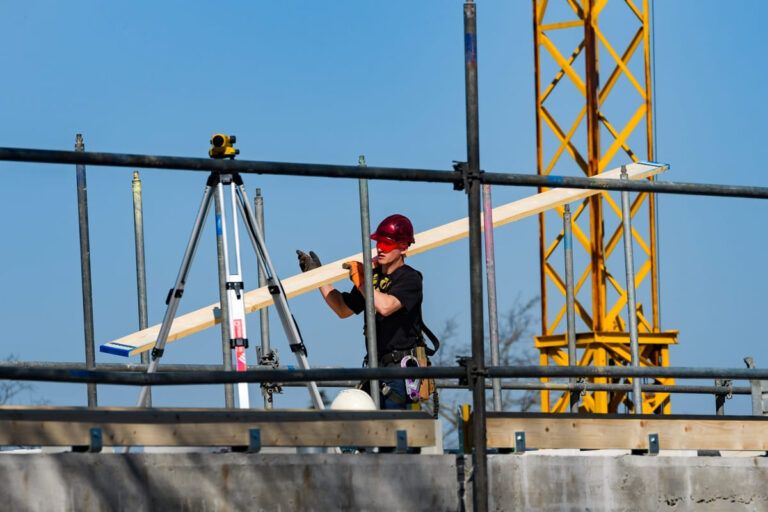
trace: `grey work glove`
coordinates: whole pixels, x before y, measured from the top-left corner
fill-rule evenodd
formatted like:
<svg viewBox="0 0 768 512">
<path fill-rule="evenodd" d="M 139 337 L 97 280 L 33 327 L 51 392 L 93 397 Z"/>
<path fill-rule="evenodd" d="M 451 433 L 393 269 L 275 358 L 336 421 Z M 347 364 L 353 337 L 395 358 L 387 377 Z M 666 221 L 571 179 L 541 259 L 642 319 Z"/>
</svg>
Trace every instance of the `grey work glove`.
<svg viewBox="0 0 768 512">
<path fill-rule="evenodd" d="M 312 251 L 307 254 L 300 250 L 296 251 L 298 257 L 299 265 L 302 272 L 306 272 L 317 268 L 323 265 L 322 264 L 318 256 Z"/>
</svg>

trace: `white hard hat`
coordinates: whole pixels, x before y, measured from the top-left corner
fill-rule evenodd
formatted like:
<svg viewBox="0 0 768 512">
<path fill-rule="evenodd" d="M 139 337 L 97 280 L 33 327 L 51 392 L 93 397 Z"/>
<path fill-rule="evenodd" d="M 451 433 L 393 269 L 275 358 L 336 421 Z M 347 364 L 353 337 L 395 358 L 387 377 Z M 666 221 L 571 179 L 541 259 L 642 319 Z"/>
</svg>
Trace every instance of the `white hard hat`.
<svg viewBox="0 0 768 512">
<path fill-rule="evenodd" d="M 344 389 L 339 393 L 330 406 L 331 410 L 376 410 L 375 404 L 370 396 L 364 391 L 357 389 Z"/>
</svg>

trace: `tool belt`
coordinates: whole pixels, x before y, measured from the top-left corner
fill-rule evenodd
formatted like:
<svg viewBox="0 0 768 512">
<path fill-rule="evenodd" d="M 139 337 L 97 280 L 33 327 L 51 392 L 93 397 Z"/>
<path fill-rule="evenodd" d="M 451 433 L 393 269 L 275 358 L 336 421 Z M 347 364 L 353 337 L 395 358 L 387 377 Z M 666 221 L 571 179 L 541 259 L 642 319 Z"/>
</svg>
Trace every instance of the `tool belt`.
<svg viewBox="0 0 768 512">
<path fill-rule="evenodd" d="M 422 323 L 420 331 L 432 344 L 432 349 L 427 344 L 423 336 L 416 340 L 412 348 L 390 351 L 378 357 L 379 366 L 399 366 L 403 358 L 411 356 L 417 360 L 419 368 L 432 366 L 429 357 L 436 353 L 440 345 L 439 339 Z M 439 409 L 439 397 L 434 379 L 421 379 L 419 385 L 419 399 L 412 402 L 406 397 L 400 397 L 395 393 L 389 394 L 382 389 L 382 392 L 398 403 L 415 403 L 428 401 L 432 398 L 433 404 L 432 411 L 433 417 L 437 418 Z M 358 388 L 370 393 L 369 380 L 359 383 Z M 368 356 L 365 357 L 364 366 L 368 366 Z"/>
<path fill-rule="evenodd" d="M 415 347 L 409 349 L 397 350 L 387 353 L 379 357 L 379 365 L 382 366 L 392 365 L 394 364 L 399 366 L 402 359 L 407 356 L 415 356 Z"/>
<path fill-rule="evenodd" d="M 402 359 L 408 356 L 415 358 L 419 367 L 426 367 L 431 366 L 428 356 L 429 349 L 422 343 L 410 349 L 392 351 L 385 354 L 379 358 L 379 362 L 380 366 L 385 366 L 394 365 L 399 366 Z M 421 379 L 419 385 L 419 399 L 416 401 L 423 402 L 435 398 L 436 392 L 436 387 L 434 379 Z"/>
</svg>

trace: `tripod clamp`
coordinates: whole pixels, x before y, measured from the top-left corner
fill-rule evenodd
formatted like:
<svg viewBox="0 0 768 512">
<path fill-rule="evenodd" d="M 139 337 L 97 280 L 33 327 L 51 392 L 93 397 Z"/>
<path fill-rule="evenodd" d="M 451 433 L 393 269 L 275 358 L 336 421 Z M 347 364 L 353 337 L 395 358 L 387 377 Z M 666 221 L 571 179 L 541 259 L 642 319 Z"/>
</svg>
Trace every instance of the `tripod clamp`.
<svg viewBox="0 0 768 512">
<path fill-rule="evenodd" d="M 259 365 L 269 367 L 276 369 L 279 367 L 279 361 L 278 352 L 275 350 L 270 350 L 264 354 L 261 346 L 256 348 L 259 361 Z M 261 384 L 262 394 L 270 404 L 273 402 L 273 395 L 276 393 L 282 393 L 283 389 L 279 383 L 271 382 L 262 382 Z"/>
<path fill-rule="evenodd" d="M 234 282 L 227 282 L 225 285 L 226 290 L 234 290 L 238 299 L 242 297 L 242 291 L 244 288 L 244 283 L 241 281 L 236 281 Z"/>
<path fill-rule="evenodd" d="M 246 349 L 249 347 L 249 342 L 247 338 L 231 338 L 230 341 L 230 347 L 231 349 L 235 349 L 238 347 L 242 347 Z"/>
<path fill-rule="evenodd" d="M 215 171 L 216 170 L 210 172 L 206 182 L 206 186 L 211 187 L 215 187 L 220 183 L 223 185 L 233 184 L 238 187 L 244 184 L 242 178 L 238 172 L 231 172 Z"/>
</svg>

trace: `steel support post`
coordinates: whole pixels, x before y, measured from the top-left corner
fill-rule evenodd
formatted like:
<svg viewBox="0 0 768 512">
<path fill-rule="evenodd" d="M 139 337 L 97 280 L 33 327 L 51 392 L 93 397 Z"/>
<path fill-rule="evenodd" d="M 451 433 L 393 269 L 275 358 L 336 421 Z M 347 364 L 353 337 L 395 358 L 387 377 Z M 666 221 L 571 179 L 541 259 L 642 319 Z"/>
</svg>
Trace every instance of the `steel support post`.
<svg viewBox="0 0 768 512">
<path fill-rule="evenodd" d="M 87 194 L 86 172 L 84 164 L 76 164 L 76 173 L 79 229 L 81 276 L 83 308 L 85 355 L 87 369 L 95 369 L 95 354 L 94 331 L 92 289 L 90 255 L 89 228 Z M 88 407 L 97 407 L 97 388 L 95 384 L 87 384 L 87 397 Z M 84 152 L 84 142 L 81 134 L 76 134 L 75 151 Z"/>
<path fill-rule="evenodd" d="M 370 234 L 370 217 L 368 183 L 367 179 L 359 179 L 359 191 L 361 226 L 361 232 L 363 263 L 365 276 L 365 320 L 368 367 L 373 368 L 378 367 L 378 359 L 375 310 L 373 297 L 372 268 Z M 380 409 L 379 381 L 373 378 L 370 382 L 370 393 L 376 407 Z M 359 166 L 366 167 L 365 157 L 361 155 L 359 159 Z"/>
<path fill-rule="evenodd" d="M 225 371 L 232 371 L 232 359 L 230 343 L 228 300 L 226 286 L 226 273 L 224 259 L 224 244 L 222 226 L 225 204 L 223 196 L 223 186 L 220 181 L 214 188 L 215 222 L 218 275 L 220 299 L 221 332 L 223 363 Z M 234 408 L 234 388 L 232 384 L 225 384 L 224 388 L 225 408 Z M 232 212 L 235 223 L 237 221 L 236 212 Z"/>
<path fill-rule="evenodd" d="M 260 335 L 261 357 L 271 357 L 271 347 L 269 327 L 269 310 L 266 306 L 259 311 L 260 319 Z M 261 233 L 265 238 L 264 202 L 261 189 L 257 188 L 255 192 L 254 202 L 256 221 Z M 265 273 L 261 265 L 257 264 L 258 270 L 258 284 L 259 288 L 266 286 L 267 282 Z M 273 395 L 264 394 L 263 398 L 264 402 L 264 409 L 273 409 Z"/>
<path fill-rule="evenodd" d="M 751 389 L 751 401 L 752 415 L 759 416 L 763 416 L 762 397 L 762 381 L 757 379 L 750 381 Z"/>
<path fill-rule="evenodd" d="M 260 338 L 262 354 L 267 355 L 271 349 L 269 326 L 269 321 L 268 308 L 262 308 L 260 311 Z M 255 192 L 254 206 L 255 206 L 256 220 L 263 237 L 265 235 L 264 206 L 264 202 L 261 189 L 257 188 Z M 258 265 L 258 287 L 266 286 L 266 276 L 261 265 Z"/>
<path fill-rule="evenodd" d="M 758 379 L 750 379 L 752 415 L 761 416 L 763 415 L 762 397 L 762 382 Z M 752 357 L 748 356 L 743 359 L 748 369 L 755 369 L 756 366 Z"/>
<path fill-rule="evenodd" d="M 132 185 L 134 224 L 135 252 L 139 330 L 145 330 L 148 326 L 148 314 L 145 261 L 143 218 L 142 193 L 142 184 L 138 170 L 134 171 L 133 176 Z M 141 353 L 140 360 L 142 364 L 149 364 L 150 353 L 145 351 Z M 147 393 L 146 405 L 151 408 L 151 390 Z"/>
<path fill-rule="evenodd" d="M 466 191 L 468 199 L 471 317 L 471 336 L 472 356 L 470 372 L 474 411 L 472 431 L 473 439 L 473 511 L 478 512 L 488 511 L 488 479 L 486 432 L 485 365 L 484 342 L 482 272 L 481 204 L 478 97 L 477 52 L 476 5 L 470 1 L 464 4 L 464 32 L 466 131 L 467 140 Z"/>
<path fill-rule="evenodd" d="M 725 415 L 725 407 L 726 395 L 720 394 L 715 394 L 716 408 L 716 415 L 721 416 Z M 715 379 L 714 383 L 715 387 L 718 387 L 726 385 L 727 380 L 719 379 Z"/>
<path fill-rule="evenodd" d="M 568 355 L 569 366 L 577 366 L 576 338 L 575 325 L 576 321 L 575 314 L 575 303 L 573 261 L 572 228 L 570 206 L 566 204 L 564 207 L 563 219 L 564 233 L 563 241 L 565 270 L 566 292 L 566 312 Z M 578 413 L 580 392 L 569 392 L 570 411 L 573 413 Z M 576 385 L 577 379 L 572 377 L 568 380 L 572 385 Z"/>
<path fill-rule="evenodd" d="M 630 339 L 631 361 L 631 366 L 640 367 L 639 352 L 638 331 L 635 286 L 635 279 L 630 206 L 629 191 L 621 191 L 621 197 L 623 232 L 624 249 L 626 276 L 627 310 Z M 634 410 L 635 414 L 643 414 L 643 404 L 640 377 L 632 377 L 633 388 Z M 626 169 L 622 166 L 621 180 L 628 180 Z"/>
<path fill-rule="evenodd" d="M 499 336 L 495 265 L 495 257 L 491 189 L 491 185 L 483 185 L 483 222 L 486 274 L 488 311 L 489 321 L 489 332 L 491 356 L 491 363 L 494 367 L 499 365 Z M 492 378 L 493 402 L 494 410 L 498 412 L 503 411 L 501 388 L 501 379 Z"/>
</svg>

